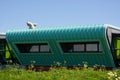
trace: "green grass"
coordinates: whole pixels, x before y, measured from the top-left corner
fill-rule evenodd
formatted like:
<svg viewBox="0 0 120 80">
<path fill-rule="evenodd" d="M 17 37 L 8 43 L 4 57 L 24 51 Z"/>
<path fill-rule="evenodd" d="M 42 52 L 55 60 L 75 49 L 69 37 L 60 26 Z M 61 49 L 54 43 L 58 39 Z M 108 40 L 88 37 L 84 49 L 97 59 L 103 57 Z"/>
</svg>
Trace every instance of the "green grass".
<svg viewBox="0 0 120 80">
<path fill-rule="evenodd" d="M 67 69 L 64 67 L 62 68 L 57 69 L 53 68 L 49 71 L 45 71 L 37 72 L 29 70 L 22 69 L 12 68 L 8 69 L 0 70 L 0 80 L 114 80 L 116 79 L 112 77 L 111 79 L 108 79 L 109 76 L 108 73 L 109 72 L 111 71 L 107 71 L 103 70 L 105 71 L 98 70 L 100 71 L 95 71 L 91 68 L 79 70 L 80 69 L 75 69 L 69 70 L 71 69 Z M 119 70 L 115 70 L 116 74 L 117 72 L 117 77 L 120 76 L 120 72 Z"/>
</svg>

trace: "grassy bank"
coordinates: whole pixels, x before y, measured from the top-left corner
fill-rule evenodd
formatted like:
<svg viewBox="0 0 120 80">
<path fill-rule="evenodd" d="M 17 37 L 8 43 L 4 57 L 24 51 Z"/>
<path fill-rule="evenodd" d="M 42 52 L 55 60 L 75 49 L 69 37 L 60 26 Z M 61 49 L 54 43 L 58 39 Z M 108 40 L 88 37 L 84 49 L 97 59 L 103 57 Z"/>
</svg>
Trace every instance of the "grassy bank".
<svg viewBox="0 0 120 80">
<path fill-rule="evenodd" d="M 63 67 L 64 68 L 57 69 L 53 68 L 49 71 L 36 72 L 34 71 L 22 69 L 12 68 L 8 69 L 0 70 L 0 80 L 117 80 L 117 79 L 119 80 L 120 72 L 119 70 L 111 71 L 104 71 L 106 70 L 102 71 L 100 70 L 96 71 L 91 68 L 79 70 L 80 69 L 75 69 L 69 70 Z"/>
</svg>

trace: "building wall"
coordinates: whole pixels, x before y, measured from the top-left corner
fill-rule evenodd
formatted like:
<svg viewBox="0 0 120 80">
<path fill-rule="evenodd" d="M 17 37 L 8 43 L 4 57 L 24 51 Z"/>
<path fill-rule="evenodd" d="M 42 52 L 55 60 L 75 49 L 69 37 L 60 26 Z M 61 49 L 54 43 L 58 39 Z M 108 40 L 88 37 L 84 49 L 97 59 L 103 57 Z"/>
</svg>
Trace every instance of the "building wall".
<svg viewBox="0 0 120 80">
<path fill-rule="evenodd" d="M 54 64 L 57 62 L 61 63 L 61 65 L 72 66 L 83 65 L 83 61 L 89 62 L 87 63 L 89 64 L 87 65 L 92 66 L 96 64 L 100 65 L 104 65 L 108 67 L 115 67 L 111 51 L 109 46 L 108 41 L 106 37 L 106 26 L 104 25 L 84 25 L 86 26 L 81 26 L 63 27 L 38 29 L 31 30 L 17 31 L 12 31 L 7 33 L 7 40 L 13 49 L 17 57 L 22 65 L 30 65 L 32 60 L 36 62 L 35 65 L 46 66 L 56 65 Z M 102 52 L 100 53 L 95 52 L 93 53 L 76 53 L 78 54 L 71 53 L 65 54 L 62 50 L 59 44 L 61 42 L 95 42 L 93 41 L 97 41 L 101 44 L 102 48 Z M 50 47 L 52 53 L 51 54 L 31 53 L 30 54 L 26 53 L 20 53 L 20 52 L 16 46 L 17 43 L 48 43 Z"/>
</svg>

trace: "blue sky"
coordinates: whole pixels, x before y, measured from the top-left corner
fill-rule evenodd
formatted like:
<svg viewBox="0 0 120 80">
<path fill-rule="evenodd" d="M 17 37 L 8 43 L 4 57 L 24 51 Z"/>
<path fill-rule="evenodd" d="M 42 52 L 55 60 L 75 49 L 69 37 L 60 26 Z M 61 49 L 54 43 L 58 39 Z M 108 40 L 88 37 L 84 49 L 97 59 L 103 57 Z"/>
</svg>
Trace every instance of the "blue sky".
<svg viewBox="0 0 120 80">
<path fill-rule="evenodd" d="M 103 24 L 105 23 L 117 26 L 120 26 L 120 0 L 0 0 L 0 32 L 6 32 L 10 30 L 15 30 L 28 29 L 27 25 L 26 27 L 26 22 L 29 21 L 37 23 L 37 28 L 43 27 L 54 26 L 59 26 L 78 25 L 97 24 Z"/>
</svg>

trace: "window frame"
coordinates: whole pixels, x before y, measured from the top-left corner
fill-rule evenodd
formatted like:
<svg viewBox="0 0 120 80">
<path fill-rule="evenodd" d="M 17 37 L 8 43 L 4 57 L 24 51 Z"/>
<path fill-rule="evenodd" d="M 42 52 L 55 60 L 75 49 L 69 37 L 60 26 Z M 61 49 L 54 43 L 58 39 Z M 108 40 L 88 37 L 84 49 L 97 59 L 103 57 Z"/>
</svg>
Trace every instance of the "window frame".
<svg viewBox="0 0 120 80">
<path fill-rule="evenodd" d="M 51 50 L 50 45 L 47 43 L 17 43 L 15 44 L 17 49 L 18 49 L 19 53 L 24 54 L 28 54 L 37 53 L 37 54 L 40 53 L 40 54 L 44 53 L 48 54 L 46 53 L 52 53 Z M 26 52 L 21 51 L 21 49 L 17 46 L 19 45 L 23 45 L 27 46 L 31 45 L 34 46 L 38 46 L 38 52 L 36 50 L 35 52 L 33 51 L 34 52 L 30 51 L 30 48 L 29 51 L 24 51 Z M 46 45 L 49 47 L 49 51 L 41 51 L 40 48 L 43 44 L 43 46 Z M 28 46 L 28 48 L 29 48 L 29 47 Z M 32 47 L 31 46 L 31 48 L 32 48 Z"/>
<path fill-rule="evenodd" d="M 89 42 L 91 41 L 87 42 L 82 42 L 78 41 L 78 42 L 59 42 L 60 47 L 63 53 L 101 53 L 103 51 L 102 48 L 102 47 L 99 41 L 93 41 Z M 65 44 L 68 44 L 71 43 L 73 46 L 74 49 L 74 45 L 77 44 L 79 45 L 80 44 L 84 45 L 84 51 L 74 51 L 73 48 L 71 52 L 67 51 L 63 51 L 65 50 L 61 47 Z M 89 44 L 97 44 L 97 51 L 87 51 L 86 48 L 87 48 L 86 45 Z M 100 51 L 100 49 L 101 49 L 101 50 Z"/>
</svg>

